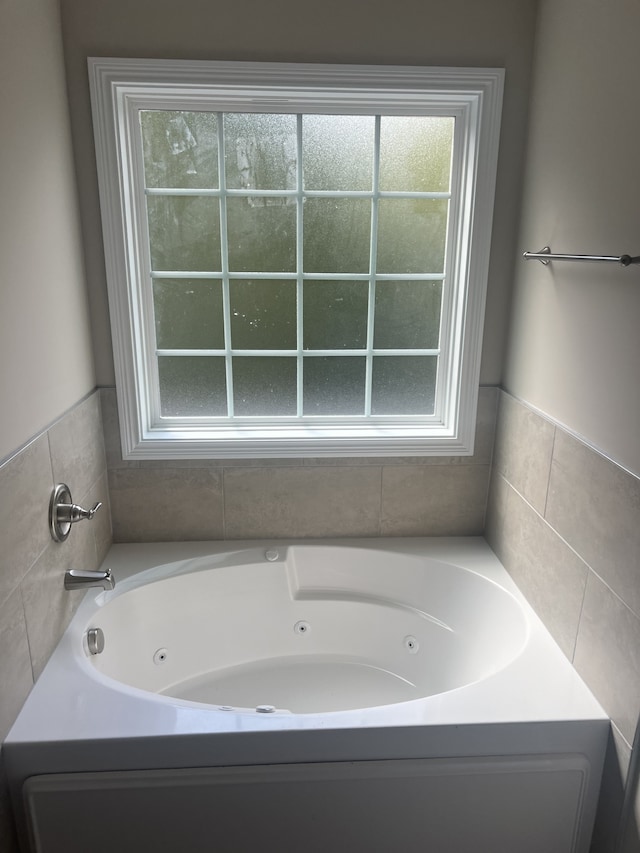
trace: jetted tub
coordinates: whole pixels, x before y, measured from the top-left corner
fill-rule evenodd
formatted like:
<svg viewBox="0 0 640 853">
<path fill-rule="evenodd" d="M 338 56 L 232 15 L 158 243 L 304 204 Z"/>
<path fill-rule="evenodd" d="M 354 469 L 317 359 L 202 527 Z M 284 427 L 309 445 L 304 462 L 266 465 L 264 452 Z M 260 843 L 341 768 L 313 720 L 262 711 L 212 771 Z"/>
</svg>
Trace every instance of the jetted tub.
<svg viewBox="0 0 640 853">
<path fill-rule="evenodd" d="M 94 615 L 92 626 L 104 632 L 104 653 L 84 659 L 102 675 L 155 694 L 242 711 L 308 713 L 323 713 L 396 704 L 450 691 L 482 680 L 504 667 L 521 653 L 528 638 L 528 624 L 521 603 L 501 585 L 464 568 L 414 555 L 390 555 L 388 551 L 339 546 L 294 544 L 288 547 L 254 548 L 221 558 L 203 557 L 154 568 L 130 580 Z"/>
<path fill-rule="evenodd" d="M 13 728 L 4 748 L 24 849 L 132 853 L 144 845 L 156 851 L 213 849 L 238 853 L 262 848 L 268 851 L 397 851 L 560 853 L 588 850 L 608 726 L 607 718 L 484 542 L 478 539 L 413 539 L 328 542 L 175 543 L 113 546 L 106 563 L 118 581 L 114 591 L 89 590 Z M 88 631 L 105 638 L 102 653 L 90 653 Z"/>
</svg>

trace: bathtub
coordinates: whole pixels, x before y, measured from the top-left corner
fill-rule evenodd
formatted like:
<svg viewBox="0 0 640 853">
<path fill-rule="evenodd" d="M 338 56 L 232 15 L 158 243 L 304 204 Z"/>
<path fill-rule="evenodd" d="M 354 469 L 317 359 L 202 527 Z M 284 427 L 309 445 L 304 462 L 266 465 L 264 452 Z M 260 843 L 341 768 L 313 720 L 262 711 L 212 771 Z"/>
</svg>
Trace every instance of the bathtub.
<svg viewBox="0 0 640 853">
<path fill-rule="evenodd" d="M 113 546 L 106 561 L 117 581 L 114 591 L 89 590 L 6 740 L 3 750 L 24 850 L 107 853 L 214 849 L 218 851 L 397 851 L 560 853 L 588 850 L 608 729 L 607 718 L 482 539 L 468 538 L 306 542 L 176 543 Z"/>
</svg>

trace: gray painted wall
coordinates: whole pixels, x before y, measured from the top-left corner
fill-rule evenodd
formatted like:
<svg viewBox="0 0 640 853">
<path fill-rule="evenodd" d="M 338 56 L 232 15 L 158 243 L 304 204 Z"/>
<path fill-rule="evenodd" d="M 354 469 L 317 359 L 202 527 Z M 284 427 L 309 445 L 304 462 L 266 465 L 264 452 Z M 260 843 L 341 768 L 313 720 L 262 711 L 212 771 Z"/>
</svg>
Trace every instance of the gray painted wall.
<svg viewBox="0 0 640 853">
<path fill-rule="evenodd" d="M 640 76 L 640 5 L 634 0 L 542 0 L 538 23 L 522 221 L 517 251 L 536 251 L 547 243 L 557 252 L 640 255 L 640 217 L 637 200 L 640 183 L 638 84 Z M 507 390 L 587 440 L 619 464 L 640 476 L 640 384 L 636 375 L 640 361 L 640 266 L 625 268 L 616 265 L 556 264 L 545 267 L 536 261 L 516 261 L 513 304 L 503 384 Z"/>
<path fill-rule="evenodd" d="M 0 150 L 0 364 L 0 460 L 6 457 L 94 388 L 95 383 L 74 169 L 57 0 L 2 0 L 0 15 L 0 111 L 3 141 Z"/>
<path fill-rule="evenodd" d="M 214 4 L 205 0 L 157 0 L 152 4 L 139 0 L 62 0 L 62 20 L 72 125 L 81 202 L 98 385 L 114 385 L 104 267 L 86 65 L 88 55 L 202 59 L 430 65 L 497 66 L 507 68 L 493 244 L 489 281 L 481 383 L 491 385 L 500 382 L 516 231 L 524 150 L 536 0 L 483 0 L 482 4 L 461 0 L 398 0 L 392 3 L 381 0 L 325 0 L 321 3 L 301 3 L 297 0 L 231 0 Z"/>
</svg>

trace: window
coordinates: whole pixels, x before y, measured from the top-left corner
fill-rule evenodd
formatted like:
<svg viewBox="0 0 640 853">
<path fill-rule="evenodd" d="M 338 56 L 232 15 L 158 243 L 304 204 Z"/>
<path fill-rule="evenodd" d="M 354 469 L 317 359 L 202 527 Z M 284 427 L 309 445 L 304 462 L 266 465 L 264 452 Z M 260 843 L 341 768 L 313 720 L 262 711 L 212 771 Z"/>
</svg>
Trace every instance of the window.
<svg viewBox="0 0 640 853">
<path fill-rule="evenodd" d="M 124 458 L 468 454 L 472 452 L 503 76 L 499 69 L 435 69 L 90 59 L 92 97 Z"/>
</svg>

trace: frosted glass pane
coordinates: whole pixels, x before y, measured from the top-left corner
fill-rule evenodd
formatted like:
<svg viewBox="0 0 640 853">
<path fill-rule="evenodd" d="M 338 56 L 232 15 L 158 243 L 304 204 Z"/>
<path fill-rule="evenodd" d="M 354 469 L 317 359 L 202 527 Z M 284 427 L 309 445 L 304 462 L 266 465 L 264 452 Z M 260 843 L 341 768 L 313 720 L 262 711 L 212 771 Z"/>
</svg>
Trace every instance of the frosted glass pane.
<svg viewBox="0 0 640 853">
<path fill-rule="evenodd" d="M 450 177 L 453 136 L 455 121 L 453 117 L 391 116 L 382 116 L 381 121 L 380 152 L 380 189 L 384 191 L 437 192 L 447 192 L 450 188 Z"/>
<path fill-rule="evenodd" d="M 303 410 L 304 415 L 364 415 L 366 359 L 358 357 L 319 357 L 304 359 L 304 387 Z"/>
<path fill-rule="evenodd" d="M 411 348 L 433 349 L 438 348 L 442 292 L 442 281 L 404 281 L 394 282 L 384 281 L 376 283 L 374 342 L 374 349 L 388 349 Z"/>
<path fill-rule="evenodd" d="M 264 206 L 260 198 L 229 198 L 227 204 L 229 259 L 229 267 L 231 271 L 244 272 L 289 272 L 296 270 L 296 204 L 287 204 L 285 199 L 270 199 L 278 204 Z"/>
<path fill-rule="evenodd" d="M 222 357 L 167 357 L 158 357 L 159 380 L 162 416 L 227 416 L 225 372 L 225 363 Z"/>
<path fill-rule="evenodd" d="M 247 281 L 231 280 L 230 285 L 231 327 L 232 349 L 296 349 L 297 343 L 296 314 L 296 283 L 292 281 Z"/>
<path fill-rule="evenodd" d="M 297 367 L 295 358 L 244 357 L 234 357 L 233 362 L 234 390 L 234 404 L 236 416 L 292 416 L 296 415 Z"/>
<path fill-rule="evenodd" d="M 420 414 L 424 415 L 433 414 L 434 409 L 437 356 L 403 357 L 386 357 L 382 356 L 373 358 L 372 405 L 372 414 L 377 415 L 393 414 L 404 415 Z"/>
<path fill-rule="evenodd" d="M 157 347 L 164 349 L 224 349 L 224 327 L 222 301 L 222 286 L 220 281 L 210 281 L 198 279 L 161 279 L 153 281 L 153 294 Z"/>
<path fill-rule="evenodd" d="M 219 271 L 221 267 L 219 203 L 217 198 L 152 196 L 147 198 L 147 204 L 152 270 L 157 271 Z"/>
<path fill-rule="evenodd" d="M 283 190 L 296 188 L 297 139 L 295 115 L 260 114 L 226 114 L 224 118 L 226 183 L 229 189 L 272 189 Z M 274 199 L 258 199 L 261 205 L 273 204 Z"/>
<path fill-rule="evenodd" d="M 148 188 L 204 188 L 209 189 L 218 187 L 218 139 L 217 117 L 214 112 L 158 111 L 140 111 L 144 158 L 145 183 Z"/>
<path fill-rule="evenodd" d="M 304 349 L 357 349 L 366 347 L 367 333 L 368 282 L 353 282 L 305 281 L 303 294 L 304 340 Z"/>
<path fill-rule="evenodd" d="M 305 190 L 359 190 L 370 191 L 372 187 L 372 168 L 374 152 L 374 136 L 375 120 L 373 116 L 305 115 L 303 119 L 303 173 Z"/>
<path fill-rule="evenodd" d="M 377 270 L 381 273 L 443 273 L 444 267 L 448 204 L 448 200 L 420 199 L 381 199 L 379 206 L 377 261 Z"/>
<path fill-rule="evenodd" d="M 369 272 L 371 203 L 368 199 L 312 198 L 306 200 L 304 207 L 304 268 L 306 272 L 347 273 Z"/>
</svg>

